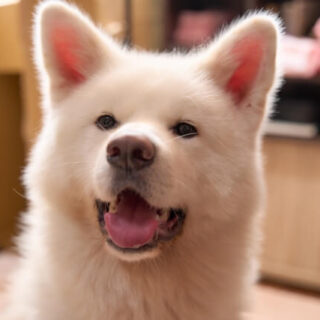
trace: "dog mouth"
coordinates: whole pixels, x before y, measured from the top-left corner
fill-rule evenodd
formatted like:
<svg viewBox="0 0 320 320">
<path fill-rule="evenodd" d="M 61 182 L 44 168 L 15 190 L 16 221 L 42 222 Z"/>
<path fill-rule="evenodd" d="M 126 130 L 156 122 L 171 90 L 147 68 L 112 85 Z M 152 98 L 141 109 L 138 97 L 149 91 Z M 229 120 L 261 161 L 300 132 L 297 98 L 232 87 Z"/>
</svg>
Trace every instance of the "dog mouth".
<svg viewBox="0 0 320 320">
<path fill-rule="evenodd" d="M 152 206 L 138 193 L 131 189 L 126 189 L 118 194 L 114 202 L 106 202 L 96 199 L 96 205 L 98 212 L 98 218 L 101 231 L 106 237 L 106 241 L 114 248 L 123 252 L 139 252 L 155 248 L 161 242 L 169 241 L 177 236 L 181 232 L 184 222 L 186 214 L 184 209 L 178 208 L 156 208 Z"/>
</svg>

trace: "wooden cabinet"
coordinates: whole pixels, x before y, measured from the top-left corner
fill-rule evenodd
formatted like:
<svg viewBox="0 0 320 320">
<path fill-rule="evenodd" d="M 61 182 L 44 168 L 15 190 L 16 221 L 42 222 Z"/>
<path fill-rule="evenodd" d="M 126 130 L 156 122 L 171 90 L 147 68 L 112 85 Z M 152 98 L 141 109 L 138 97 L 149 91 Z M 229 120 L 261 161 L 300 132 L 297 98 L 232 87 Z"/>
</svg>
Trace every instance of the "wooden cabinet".
<svg viewBox="0 0 320 320">
<path fill-rule="evenodd" d="M 261 268 L 263 276 L 269 278 L 302 286 L 320 289 L 320 139 L 314 140 L 301 140 L 266 137 L 264 146 L 267 188 L 268 193 L 267 202 L 267 213 L 264 225 L 265 237 Z"/>
<path fill-rule="evenodd" d="M 21 119 L 22 112 L 21 101 L 19 93 L 19 81 L 20 79 L 18 75 L 0 75 L 0 200 L 0 249 L 12 245 L 12 236 L 16 231 L 16 225 L 18 213 L 22 211 L 25 205 L 24 198 L 20 195 L 23 193 L 20 181 L 20 175 L 23 167 L 24 155 L 23 141 L 21 135 Z"/>
</svg>

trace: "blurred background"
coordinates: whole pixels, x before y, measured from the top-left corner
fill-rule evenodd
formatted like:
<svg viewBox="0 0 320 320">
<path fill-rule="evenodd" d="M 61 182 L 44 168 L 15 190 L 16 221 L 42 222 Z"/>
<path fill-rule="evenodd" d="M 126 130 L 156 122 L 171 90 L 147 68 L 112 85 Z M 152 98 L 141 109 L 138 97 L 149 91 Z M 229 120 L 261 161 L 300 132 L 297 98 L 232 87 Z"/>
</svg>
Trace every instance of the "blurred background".
<svg viewBox="0 0 320 320">
<path fill-rule="evenodd" d="M 267 214 L 264 225 L 264 243 L 261 258 L 261 278 L 264 282 L 257 290 L 256 313 L 251 319 L 320 319 L 320 141 L 319 136 L 320 114 L 320 0 L 294 0 L 288 1 L 244 0 L 76 0 L 72 1 L 85 11 L 110 34 L 127 45 L 150 50 L 162 51 L 178 48 L 185 51 L 209 41 L 226 25 L 233 19 L 251 10 L 267 9 L 278 14 L 283 20 L 286 34 L 282 42 L 282 61 L 285 78 L 274 113 L 267 126 L 264 141 L 264 148 L 268 197 Z M 34 7 L 38 1 L 28 0 L 0 0 L 0 209 L 0 253 L 12 248 L 12 238 L 17 232 L 17 218 L 26 207 L 23 188 L 20 182 L 20 176 L 29 150 L 32 145 L 41 125 L 40 117 L 39 98 L 31 56 L 31 29 Z"/>
</svg>

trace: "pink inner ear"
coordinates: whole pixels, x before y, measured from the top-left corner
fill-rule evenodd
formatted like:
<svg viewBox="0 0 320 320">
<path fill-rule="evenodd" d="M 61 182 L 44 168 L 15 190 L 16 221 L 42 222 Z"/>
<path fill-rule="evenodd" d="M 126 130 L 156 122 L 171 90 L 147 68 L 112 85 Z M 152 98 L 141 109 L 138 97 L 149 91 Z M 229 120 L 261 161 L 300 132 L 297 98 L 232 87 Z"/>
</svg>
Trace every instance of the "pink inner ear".
<svg viewBox="0 0 320 320">
<path fill-rule="evenodd" d="M 236 44 L 232 49 L 231 55 L 234 55 L 239 63 L 228 82 L 226 86 L 227 91 L 231 92 L 235 99 L 237 103 L 241 102 L 244 97 L 245 97 L 252 87 L 255 80 L 258 74 L 261 62 L 263 58 L 264 48 L 264 43 L 260 37 L 255 35 L 253 36 L 249 36 L 243 39 Z"/>
<path fill-rule="evenodd" d="M 87 80 L 83 72 L 84 70 L 90 62 L 89 57 L 85 55 L 82 46 L 81 42 L 77 34 L 74 29 L 67 26 L 62 25 L 55 27 L 51 34 L 51 41 L 58 66 L 61 75 L 65 78 L 68 83 L 77 84 Z"/>
</svg>

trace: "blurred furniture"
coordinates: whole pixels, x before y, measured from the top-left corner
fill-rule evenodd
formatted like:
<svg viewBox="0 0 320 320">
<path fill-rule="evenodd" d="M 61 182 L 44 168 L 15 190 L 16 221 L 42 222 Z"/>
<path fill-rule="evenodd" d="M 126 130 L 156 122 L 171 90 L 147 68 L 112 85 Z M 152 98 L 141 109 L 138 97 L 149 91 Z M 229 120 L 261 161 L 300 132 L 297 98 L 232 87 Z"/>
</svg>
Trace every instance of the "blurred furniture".
<svg viewBox="0 0 320 320">
<path fill-rule="evenodd" d="M 14 5 L 0 6 L 0 107 L 0 192 L 1 199 L 0 204 L 0 249 L 12 245 L 12 235 L 16 233 L 16 223 L 18 212 L 22 211 L 24 207 L 24 200 L 20 194 L 22 190 L 19 177 L 23 166 L 24 156 L 24 148 L 21 136 L 22 114 L 22 109 L 20 83 L 24 62 L 21 42 L 17 40 L 20 37 L 19 20 L 17 5 L 13 4 Z"/>
<path fill-rule="evenodd" d="M 264 248 L 262 256 L 262 275 L 267 278 L 299 286 L 320 290 L 320 139 L 306 140 L 290 139 L 271 137 L 266 137 L 264 143 L 267 189 L 268 194 L 267 201 L 267 213 L 264 226 L 265 234 Z"/>
</svg>

